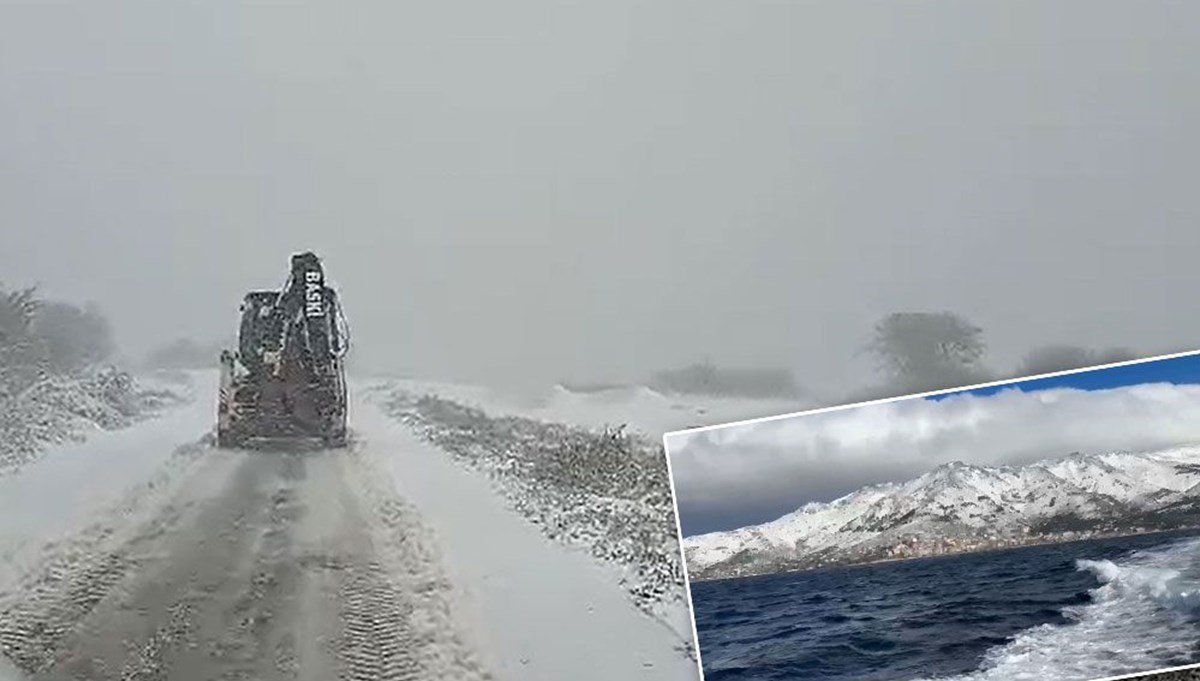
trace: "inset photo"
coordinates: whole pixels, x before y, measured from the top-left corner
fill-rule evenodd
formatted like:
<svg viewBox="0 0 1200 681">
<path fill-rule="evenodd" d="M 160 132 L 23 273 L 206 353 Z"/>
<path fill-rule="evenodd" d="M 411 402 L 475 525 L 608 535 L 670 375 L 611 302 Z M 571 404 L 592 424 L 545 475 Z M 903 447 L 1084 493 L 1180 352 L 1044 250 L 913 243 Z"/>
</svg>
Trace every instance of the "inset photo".
<svg viewBox="0 0 1200 681">
<path fill-rule="evenodd" d="M 1186 669 L 1200 665 L 1200 351 L 670 433 L 665 438 L 704 679 L 717 680 L 906 681 L 1090 681 L 1120 678 L 1199 679 Z"/>
</svg>

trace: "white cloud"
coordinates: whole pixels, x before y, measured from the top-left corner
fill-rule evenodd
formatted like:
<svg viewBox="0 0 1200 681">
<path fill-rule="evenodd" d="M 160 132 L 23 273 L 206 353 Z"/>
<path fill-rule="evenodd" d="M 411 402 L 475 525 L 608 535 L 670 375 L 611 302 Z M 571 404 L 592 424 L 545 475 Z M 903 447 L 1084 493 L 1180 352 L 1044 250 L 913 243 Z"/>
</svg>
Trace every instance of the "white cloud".
<svg viewBox="0 0 1200 681">
<path fill-rule="evenodd" d="M 826 500 L 867 484 L 913 477 L 936 465 L 953 460 L 989 465 L 1018 464 L 1077 451 L 1151 450 L 1200 441 L 1200 386 L 1148 384 L 1100 391 L 1060 389 L 1027 393 L 1011 388 L 989 396 L 959 395 L 936 401 L 913 399 L 673 436 L 668 441 L 676 490 L 684 525 L 720 525 L 722 516 L 743 524 L 752 516 L 767 514 L 760 521 L 813 500 Z"/>
</svg>

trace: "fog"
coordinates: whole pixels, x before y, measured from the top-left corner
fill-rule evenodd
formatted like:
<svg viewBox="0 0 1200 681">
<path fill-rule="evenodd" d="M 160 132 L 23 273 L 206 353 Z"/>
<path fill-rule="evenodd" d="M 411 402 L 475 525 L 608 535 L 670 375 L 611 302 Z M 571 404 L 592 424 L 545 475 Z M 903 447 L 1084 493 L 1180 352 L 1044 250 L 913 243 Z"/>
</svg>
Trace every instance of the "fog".
<svg viewBox="0 0 1200 681">
<path fill-rule="evenodd" d="M 707 358 L 731 366 L 791 366 L 801 384 L 829 392 L 862 382 L 869 368 L 855 355 L 877 318 L 895 310 L 953 309 L 986 330 L 989 363 L 1010 366 L 1035 344 L 1063 342 L 1164 352 L 1200 347 L 1200 318 L 1186 304 L 1200 287 L 1200 210 L 1194 185 L 1200 114 L 1200 6 L 1176 2 L 1026 1 L 963 3 L 636 1 L 244 4 L 231 2 L 5 3 L 0 10 L 0 283 L 41 285 L 50 296 L 99 303 L 132 356 L 183 335 L 206 339 L 228 335 L 243 291 L 282 284 L 290 252 L 310 248 L 321 254 L 345 301 L 360 367 L 434 377 L 487 381 L 637 380 L 654 370 Z"/>
</svg>

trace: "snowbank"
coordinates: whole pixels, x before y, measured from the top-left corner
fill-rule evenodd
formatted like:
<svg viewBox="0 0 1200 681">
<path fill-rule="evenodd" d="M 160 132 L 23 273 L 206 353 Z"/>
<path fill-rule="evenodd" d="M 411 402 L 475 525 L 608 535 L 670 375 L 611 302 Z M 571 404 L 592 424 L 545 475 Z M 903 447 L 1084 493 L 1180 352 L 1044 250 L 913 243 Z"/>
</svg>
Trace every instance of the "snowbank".
<svg viewBox="0 0 1200 681">
<path fill-rule="evenodd" d="M 418 507 L 439 538 L 441 551 L 455 588 L 456 605 L 480 650 L 491 652 L 487 661 L 501 679 L 517 681 L 640 679 L 682 680 L 699 678 L 698 666 L 677 649 L 692 637 L 686 608 L 671 621 L 649 618 L 616 586 L 623 575 L 586 554 L 546 540 L 540 529 L 509 509 L 505 499 L 496 495 L 489 480 L 466 468 L 365 399 L 356 402 L 352 421 L 365 444 L 366 452 L 391 472 L 398 491 Z"/>
<path fill-rule="evenodd" d="M 139 379 L 112 369 L 101 369 L 79 376 L 50 376 L 0 403 L 0 476 L 9 475 L 40 456 L 48 447 L 69 442 L 80 442 L 97 432 L 117 430 L 191 399 L 191 374 L 149 376 Z"/>
<path fill-rule="evenodd" d="M 577 563 L 567 569 L 605 575 L 609 595 L 621 593 L 642 613 L 642 623 L 659 629 L 643 641 L 648 650 L 671 650 L 672 674 L 697 675 L 690 615 L 661 436 L 666 431 L 723 420 L 736 420 L 802 409 L 804 405 L 779 401 L 668 396 L 644 387 L 616 388 L 576 394 L 560 386 L 537 394 L 502 392 L 478 386 L 410 381 L 381 382 L 364 391 L 367 400 L 380 406 L 395 423 L 409 426 L 408 437 L 419 437 L 429 456 L 481 473 L 474 485 L 493 488 L 509 518 L 565 549 Z M 545 579 L 549 569 L 536 571 Z"/>
<path fill-rule="evenodd" d="M 0 477 L 0 597 L 11 590 L 33 568 L 55 553 L 69 561 L 73 543 L 104 539 L 88 529 L 110 513 L 128 514 L 137 500 L 168 495 L 172 464 L 185 466 L 188 452 L 180 449 L 181 435 L 196 443 L 212 429 L 212 406 L 202 399 L 162 413 L 161 418 L 146 420 L 167 406 L 183 403 L 195 391 L 209 395 L 216 387 L 216 376 L 210 372 L 178 376 L 152 376 L 122 395 L 136 408 L 127 413 L 117 408 L 115 400 L 78 382 L 60 380 L 21 400 L 22 411 L 9 411 L 8 429 L 22 427 L 15 413 L 30 419 L 22 433 L 43 433 L 43 439 L 30 438 L 30 453 Z M 0 654 L 0 681 L 22 681 L 22 675 Z M 10 430 L 0 432 L 0 446 L 8 445 Z M 9 462 L 17 448 L 8 448 Z M 123 427 L 142 420 L 135 429 Z"/>
<path fill-rule="evenodd" d="M 492 477 L 512 508 L 540 527 L 547 538 L 588 550 L 594 557 L 619 565 L 629 573 L 625 586 L 638 605 L 651 613 L 656 604 L 682 594 L 683 575 L 671 506 L 669 481 L 660 445 L 613 428 L 600 432 L 513 416 L 493 418 L 481 410 L 432 396 L 417 398 L 402 394 L 391 396 L 382 403 L 389 413 L 459 462 Z"/>
<path fill-rule="evenodd" d="M 0 592 L 34 562 L 44 548 L 65 537 L 75 535 L 92 523 L 95 518 L 140 485 L 153 487 L 156 483 L 152 475 L 174 456 L 184 438 L 197 441 L 212 429 L 212 408 L 205 401 L 199 400 L 136 427 L 108 431 L 95 428 L 85 440 L 76 432 L 75 439 L 43 448 L 37 458 L 0 480 Z M 216 375 L 196 374 L 190 377 L 193 387 L 202 393 L 216 389 Z"/>
</svg>

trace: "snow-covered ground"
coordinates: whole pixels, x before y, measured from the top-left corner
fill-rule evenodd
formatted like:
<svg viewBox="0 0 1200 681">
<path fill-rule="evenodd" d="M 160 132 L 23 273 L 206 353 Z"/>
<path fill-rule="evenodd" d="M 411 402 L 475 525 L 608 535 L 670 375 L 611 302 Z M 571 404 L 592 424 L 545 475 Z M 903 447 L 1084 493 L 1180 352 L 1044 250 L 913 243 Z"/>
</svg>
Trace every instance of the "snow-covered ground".
<svg viewBox="0 0 1200 681">
<path fill-rule="evenodd" d="M 1194 501 L 1200 492 L 1200 447 L 1189 446 L 1151 452 L 1113 452 L 1069 455 L 1018 466 L 991 467 L 951 461 L 909 481 L 868 486 L 828 503 L 811 503 L 772 521 L 739 529 L 692 536 L 684 539 L 689 569 L 694 577 L 736 556 L 743 565 L 747 554 L 768 559 L 775 555 L 794 559 L 829 550 L 845 552 L 867 542 L 892 543 L 904 536 L 954 537 L 983 535 L 1012 536 L 1051 520 L 1078 520 L 1082 522 L 1127 518 L 1129 528 L 1146 523 L 1145 515 Z"/>
<path fill-rule="evenodd" d="M 130 427 L 113 430 L 94 428 L 75 432 L 73 439 L 48 448 L 40 457 L 26 464 L 16 473 L 0 478 L 0 591 L 4 590 L 50 546 L 80 533 L 98 516 L 133 493 L 156 493 L 172 479 L 171 468 L 181 446 L 197 442 L 211 430 L 214 408 L 208 400 L 196 399 L 186 408 L 174 409 Z M 196 395 L 212 395 L 216 389 L 216 376 L 202 372 L 189 375 L 189 384 Z"/>
<path fill-rule="evenodd" d="M 361 494 L 341 523 L 364 513 L 383 534 L 370 542 L 378 553 L 390 542 L 404 555 L 388 564 L 407 565 L 392 581 L 410 593 L 411 636 L 429 642 L 434 628 L 461 631 L 470 656 L 444 645 L 445 665 L 430 658 L 421 663 L 452 676 L 468 657 L 480 660 L 472 676 L 500 679 L 697 679 L 700 671 L 688 654 L 692 641 L 690 616 L 683 600 L 665 600 L 652 609 L 630 597 L 631 566 L 550 538 L 506 497 L 495 479 L 467 465 L 385 410 L 363 383 L 352 386 L 351 424 L 355 439 L 349 463 L 338 467 L 326 457 L 308 460 L 308 476 L 334 476 Z M 149 588 L 137 571 L 144 562 L 174 574 L 169 537 L 203 528 L 202 518 L 234 518 L 219 504 L 254 504 L 236 491 L 239 484 L 276 485 L 305 508 L 344 508 L 331 495 L 338 487 L 273 479 L 287 469 L 213 451 L 208 443 L 214 417 L 215 373 L 191 374 L 193 402 L 180 406 L 167 399 L 147 419 L 134 419 L 116 429 L 86 428 L 47 448 L 0 481 L 0 609 L 21 601 L 28 578 L 72 572 L 73 558 L 117 555 L 133 542 L 148 552 L 125 567 L 132 591 Z M 509 415 L 566 425 L 549 427 L 549 434 L 627 423 L 656 448 L 664 431 L 797 409 L 802 405 L 733 399 L 681 400 L 638 388 L 580 395 L 554 388 L 534 400 L 473 386 L 404 382 L 398 387 L 413 394 L 431 393 L 486 409 L 489 416 Z M 646 546 L 661 557 L 662 527 L 674 525 L 672 510 L 660 499 L 625 518 L 643 518 L 647 509 L 662 508 Z M 641 535 L 621 534 L 618 555 Z M 616 509 L 637 507 L 614 497 L 604 502 Z M 321 527 L 304 525 L 293 531 L 301 539 Z M 404 523 L 389 522 L 399 503 Z M 272 553 L 253 559 L 274 565 Z M 101 612 L 123 612 L 117 602 Z M 246 530 L 224 529 L 234 539 Z M 0 679 L 13 670 L 3 661 Z M 369 492 L 380 485 L 395 492 Z M 622 516 L 610 507 L 607 518 Z"/>
<path fill-rule="evenodd" d="M 211 411 L 193 400 L 190 408 L 177 408 L 196 394 L 211 394 L 216 387 L 215 376 L 203 373 L 143 379 L 139 386 L 150 398 L 141 404 L 152 408 L 124 422 L 109 423 L 115 429 L 107 429 L 95 420 L 69 411 L 47 414 L 44 404 L 26 414 L 63 429 L 44 431 L 48 436 L 17 465 L 6 468 L 7 475 L 0 478 L 0 597 L 0 601 L 20 600 L 20 594 L 13 593 L 19 581 L 41 563 L 69 557 L 77 545 L 98 540 L 98 519 L 127 511 L 132 504 L 168 496 L 178 477 L 172 474 L 190 455 L 189 444 L 197 444 L 211 428 Z M 73 396 L 66 404 L 82 404 L 104 410 L 86 391 L 77 390 L 66 381 L 57 386 Z M 19 681 L 25 678 L 18 668 L 0 653 L 0 681 Z"/>
<path fill-rule="evenodd" d="M 544 604 L 549 621 L 576 621 L 582 638 L 595 641 L 596 651 L 623 647 L 635 655 L 615 658 L 598 678 L 695 678 L 694 644 L 661 439 L 670 430 L 797 411 L 809 406 L 795 401 L 665 395 L 641 386 L 577 393 L 557 386 L 534 392 L 501 391 L 479 386 L 425 381 L 393 380 L 362 383 L 371 405 L 383 407 L 395 431 L 405 433 L 406 451 L 430 453 L 430 460 L 476 490 L 466 496 L 435 493 L 422 508 L 444 507 L 445 534 L 466 537 L 464 555 L 483 546 L 474 541 L 475 529 L 460 527 L 462 498 L 487 501 L 487 517 L 508 526 L 487 534 L 497 553 L 510 536 L 531 547 L 553 547 L 563 568 L 527 571 L 536 562 L 523 559 L 520 554 L 540 549 L 508 550 L 517 562 L 504 570 L 503 591 L 489 585 L 475 599 L 497 626 L 510 618 L 501 599 L 510 590 L 524 593 L 519 602 Z M 528 630 L 521 639 L 498 647 L 511 652 L 549 645 L 544 653 L 505 660 L 504 668 L 533 665 L 532 659 L 545 658 L 548 670 L 555 667 L 554 637 Z M 451 562 L 483 570 L 463 583 L 496 582 L 500 563 L 468 558 Z M 571 598 L 541 596 L 551 575 L 561 575 L 563 591 L 581 595 Z M 412 471 L 397 476 L 409 496 L 440 486 L 412 482 Z M 423 395 L 437 397 L 439 403 L 412 408 Z M 561 665 L 569 665 L 574 654 L 557 647 Z M 628 439 L 613 429 L 624 426 L 632 431 Z M 613 466 L 612 454 L 629 458 Z M 622 667 L 640 660 L 645 664 L 637 669 Z M 623 590 L 628 598 L 623 605 L 617 597 Z M 382 439 L 374 429 L 367 439 Z M 360 412 L 357 423 L 370 423 Z M 476 470 L 472 475 L 454 463 Z"/>
<path fill-rule="evenodd" d="M 134 377 L 110 367 L 98 367 L 79 376 L 49 376 L 15 395 L 0 399 L 0 476 L 12 473 L 36 459 L 49 447 L 67 442 L 82 442 L 98 432 L 117 430 L 158 414 L 191 398 L 195 388 L 192 375 L 185 372 L 162 372 Z"/>
<path fill-rule="evenodd" d="M 509 391 L 468 384 L 413 380 L 397 380 L 387 382 L 412 394 L 432 394 L 466 405 L 475 406 L 494 416 L 508 415 L 594 428 L 623 424 L 659 442 L 666 432 L 797 412 L 818 406 L 807 401 L 694 395 L 668 395 L 643 386 L 622 387 L 590 392 L 572 392 L 561 386 L 532 391 Z"/>
<path fill-rule="evenodd" d="M 367 444 L 366 451 L 389 467 L 400 493 L 416 505 L 437 534 L 467 624 L 500 678 L 532 681 L 558 679 L 698 679 L 696 663 L 677 651 L 678 643 L 691 639 L 689 612 L 677 610 L 674 620 L 658 621 L 647 616 L 628 599 L 619 584 L 621 573 L 586 554 L 546 540 L 538 528 L 508 508 L 487 479 L 459 466 L 443 452 L 424 442 L 373 404 L 359 402 L 353 417 L 357 433 Z"/>
</svg>

